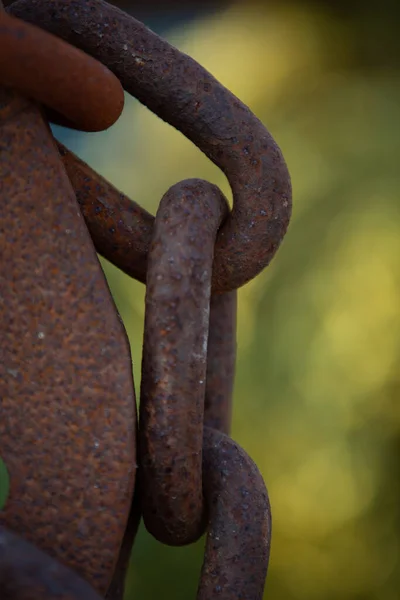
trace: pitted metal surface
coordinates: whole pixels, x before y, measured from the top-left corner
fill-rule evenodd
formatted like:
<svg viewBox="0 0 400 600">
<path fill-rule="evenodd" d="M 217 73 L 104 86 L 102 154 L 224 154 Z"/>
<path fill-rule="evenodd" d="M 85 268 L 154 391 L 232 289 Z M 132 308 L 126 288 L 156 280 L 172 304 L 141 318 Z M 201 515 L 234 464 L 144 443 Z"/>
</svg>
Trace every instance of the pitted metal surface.
<svg viewBox="0 0 400 600">
<path fill-rule="evenodd" d="M 92 243 L 48 126 L 38 107 L 3 87 L 0 91 L 0 288 L 1 292 L 0 313 L 0 453 L 10 474 L 10 494 L 4 510 L 0 512 L 0 522 L 75 570 L 100 592 L 105 592 L 111 579 L 126 526 L 135 477 L 136 450 L 135 443 L 136 412 L 129 347 L 122 324 L 118 316 Z"/>
<path fill-rule="evenodd" d="M 239 287 L 254 277 L 270 262 L 286 232 L 291 212 L 291 186 L 287 168 L 279 148 L 270 134 L 250 110 L 195 61 L 146 28 L 143 24 L 102 0 L 19 0 L 9 7 L 11 13 L 37 25 L 71 43 L 101 61 L 119 78 L 125 90 L 137 98 L 158 116 L 175 127 L 196 144 L 226 175 L 232 188 L 234 203 L 232 212 L 219 232 L 216 244 L 213 274 L 213 290 L 228 291 Z"/>
</svg>

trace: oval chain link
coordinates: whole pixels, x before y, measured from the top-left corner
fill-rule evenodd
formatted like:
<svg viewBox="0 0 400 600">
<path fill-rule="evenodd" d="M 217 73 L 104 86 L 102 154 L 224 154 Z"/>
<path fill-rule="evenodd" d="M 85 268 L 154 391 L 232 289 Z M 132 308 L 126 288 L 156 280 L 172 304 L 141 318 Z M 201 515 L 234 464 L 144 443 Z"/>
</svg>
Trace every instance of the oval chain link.
<svg viewBox="0 0 400 600">
<path fill-rule="evenodd" d="M 286 232 L 291 212 L 291 185 L 286 165 L 279 148 L 268 131 L 246 106 L 195 61 L 146 28 L 143 24 L 102 0 L 19 0 L 8 8 L 12 14 L 37 25 L 81 49 L 99 60 L 115 74 L 126 91 L 134 96 L 161 118 L 179 130 L 212 160 L 227 176 L 233 192 L 233 209 L 217 236 L 213 269 L 213 291 L 229 291 L 238 288 L 256 276 L 272 259 Z M 135 263 L 135 256 L 131 256 L 130 264 Z M 104 256 L 113 262 L 112 255 Z"/>
</svg>

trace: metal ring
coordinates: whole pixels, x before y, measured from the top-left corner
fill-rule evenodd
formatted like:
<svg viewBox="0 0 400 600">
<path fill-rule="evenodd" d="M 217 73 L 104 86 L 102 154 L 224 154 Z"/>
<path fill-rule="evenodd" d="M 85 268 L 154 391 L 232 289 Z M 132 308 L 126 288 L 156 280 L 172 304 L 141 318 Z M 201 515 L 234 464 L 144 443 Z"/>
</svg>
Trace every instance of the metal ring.
<svg viewBox="0 0 400 600">
<path fill-rule="evenodd" d="M 202 456 L 204 405 L 206 382 L 212 263 L 217 230 L 228 210 L 227 202 L 216 187 L 201 180 L 190 180 L 173 186 L 162 199 L 157 213 L 148 263 L 139 427 L 140 470 L 142 485 L 142 508 L 145 525 L 158 540 L 171 545 L 182 545 L 193 542 L 203 533 L 205 526 L 202 487 Z"/>
</svg>

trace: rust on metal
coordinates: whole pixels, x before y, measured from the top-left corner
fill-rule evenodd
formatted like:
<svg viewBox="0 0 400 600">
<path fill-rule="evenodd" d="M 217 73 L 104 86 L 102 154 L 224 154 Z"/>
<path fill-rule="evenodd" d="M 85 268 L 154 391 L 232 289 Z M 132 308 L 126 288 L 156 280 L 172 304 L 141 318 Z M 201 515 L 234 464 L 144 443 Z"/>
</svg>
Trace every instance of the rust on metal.
<svg viewBox="0 0 400 600">
<path fill-rule="evenodd" d="M 222 432 L 226 434 L 230 434 L 232 400 L 236 355 L 236 326 L 237 304 L 237 291 L 220 294 L 211 295 L 207 363 L 207 369 L 204 414 L 204 425 Z"/>
<path fill-rule="evenodd" d="M 204 492 L 209 510 L 209 524 L 204 561 L 197 600 L 208 600 L 213 597 L 222 600 L 262 600 L 269 560 L 271 536 L 271 513 L 268 495 L 262 478 L 255 464 L 241 448 L 231 439 L 222 433 L 206 428 L 204 432 L 203 459 L 203 472 Z"/>
<path fill-rule="evenodd" d="M 108 259 L 112 258 L 112 262 L 119 265 L 129 275 L 142 283 L 146 283 L 147 259 L 153 233 L 154 217 L 144 210 L 141 206 L 118 191 L 106 180 L 59 142 L 58 147 L 68 176 L 75 191 L 78 202 L 94 244 L 98 253 Z"/>
<path fill-rule="evenodd" d="M 83 219 L 48 126 L 37 107 L 10 90 L 0 87 L 0 332 L 0 453 L 10 475 L 10 493 L 4 510 L 0 511 L 0 522 L 77 572 L 101 593 L 105 593 L 111 580 L 126 527 L 134 485 L 136 456 L 135 445 L 136 410 L 129 345 Z"/>
<path fill-rule="evenodd" d="M 101 598 L 86 581 L 81 578 L 72 570 L 64 566 L 19 536 L 0 525 L 0 592 L 2 600 L 101 600 Z"/>
<path fill-rule="evenodd" d="M 146 527 L 158 540 L 168 544 L 181 545 L 192 542 L 202 535 L 204 528 L 204 516 L 202 490 L 202 451 L 204 408 L 212 267 L 215 239 L 218 228 L 228 212 L 228 205 L 218 188 L 201 180 L 188 180 L 172 187 L 163 198 L 157 212 L 148 262 L 139 426 L 140 432 L 139 440 L 142 492 L 142 511 Z"/>
<path fill-rule="evenodd" d="M 233 208 L 231 214 L 219 232 L 216 244 L 213 274 L 213 291 L 228 291 L 238 288 L 257 275 L 272 259 L 286 232 L 291 212 L 291 189 L 290 178 L 281 151 L 267 130 L 248 108 L 193 59 L 182 53 L 127 14 L 101 0 L 18 0 L 8 8 L 11 13 L 60 37 L 98 59 L 118 77 L 126 91 L 134 96 L 156 114 L 179 130 L 192 141 L 226 174 L 233 192 Z M 118 266 L 119 253 L 111 252 L 105 257 Z"/>
<path fill-rule="evenodd" d="M 78 127 L 86 131 L 100 131 L 108 128 L 119 118 L 124 105 L 124 94 L 120 82 L 103 64 L 55 36 L 9 15 L 0 9 L 0 81 L 3 86 L 16 89 L 28 97 L 34 99 L 60 113 L 64 117 L 63 124 L 73 123 Z"/>
</svg>

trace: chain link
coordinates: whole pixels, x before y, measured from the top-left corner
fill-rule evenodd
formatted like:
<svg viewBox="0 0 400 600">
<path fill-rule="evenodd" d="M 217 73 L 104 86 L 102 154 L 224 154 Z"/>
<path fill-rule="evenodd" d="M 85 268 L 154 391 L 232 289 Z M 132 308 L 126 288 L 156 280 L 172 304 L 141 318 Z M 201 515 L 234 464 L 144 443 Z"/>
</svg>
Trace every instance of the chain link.
<svg viewBox="0 0 400 600">
<path fill-rule="evenodd" d="M 0 516 L 0 592 L 11 600 L 122 598 L 130 552 L 141 515 L 149 532 L 162 543 L 176 546 L 191 543 L 207 532 L 206 549 L 197 599 L 262 599 L 270 552 L 271 518 L 267 492 L 257 466 L 229 436 L 236 344 L 236 291 L 269 264 L 286 232 L 291 210 L 291 182 L 279 148 L 258 119 L 203 68 L 129 16 L 101 0 L 19 0 L 0 13 L 0 83 L 6 87 L 0 89 L 0 197 L 2 247 L 0 325 L 4 342 L 1 353 L 0 453 L 11 475 L 10 497 Z M 85 131 L 104 130 L 117 120 L 123 108 L 123 88 L 190 139 L 226 174 L 234 194 L 232 211 L 218 188 L 202 180 L 187 180 L 174 185 L 162 199 L 155 218 L 124 195 L 52 137 L 47 120 Z M 147 285 L 138 432 L 128 341 L 95 254 L 95 250 L 128 274 Z"/>
<path fill-rule="evenodd" d="M 141 23 L 102 0 L 20 0 L 11 5 L 10 10 L 13 14 L 39 26 L 97 58 L 117 76 L 125 90 L 137 98 L 152 111 L 179 130 L 199 147 L 227 176 L 233 192 L 233 210 L 217 236 L 213 269 L 213 289 L 218 292 L 236 289 L 257 275 L 270 262 L 286 232 L 291 210 L 291 188 L 288 172 L 280 150 L 270 134 L 250 110 L 191 58 L 183 54 L 149 30 Z M 131 265 L 135 256 L 128 256 Z M 114 263 L 112 255 L 106 257 Z"/>
</svg>

